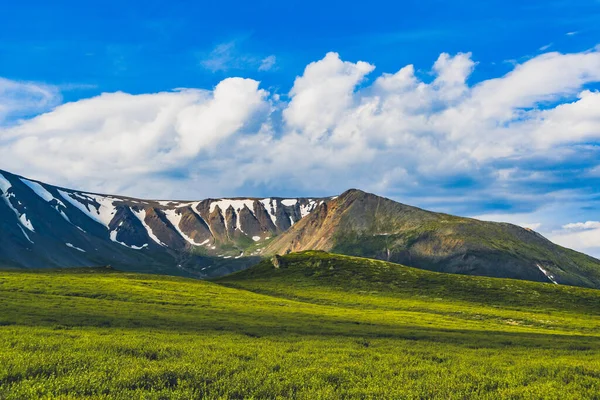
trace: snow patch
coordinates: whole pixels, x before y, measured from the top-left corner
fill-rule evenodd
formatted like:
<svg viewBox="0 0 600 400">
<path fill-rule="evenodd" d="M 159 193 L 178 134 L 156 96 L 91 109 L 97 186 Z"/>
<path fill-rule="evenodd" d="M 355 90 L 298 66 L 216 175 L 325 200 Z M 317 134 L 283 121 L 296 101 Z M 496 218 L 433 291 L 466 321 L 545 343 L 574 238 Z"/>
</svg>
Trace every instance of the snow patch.
<svg viewBox="0 0 600 400">
<path fill-rule="evenodd" d="M 253 236 L 252 239 L 256 242 L 261 240 L 260 236 Z"/>
<path fill-rule="evenodd" d="M 23 228 L 19 225 L 18 226 L 27 240 L 31 243 L 33 244 L 34 243 L 29 237 Z"/>
<path fill-rule="evenodd" d="M 145 221 L 146 216 L 146 212 L 145 210 L 137 211 L 134 210 L 130 208 L 130 209 L 134 215 L 138 218 L 146 230 L 148 235 L 151 239 L 157 243 L 162 246 L 166 246 L 153 232 L 151 228 Z"/>
<path fill-rule="evenodd" d="M 47 202 L 51 202 L 54 200 L 56 200 L 58 204 L 63 205 L 61 206 L 66 207 L 64 203 L 57 199 L 47 190 L 43 187 L 40 183 L 21 178 L 20 180 L 32 190 L 40 197 Z"/>
<path fill-rule="evenodd" d="M 140 250 L 146 248 L 149 244 L 145 244 L 141 246 L 129 245 L 123 242 L 118 241 L 117 239 L 117 235 L 118 233 L 116 229 L 112 231 L 110 231 L 110 237 L 111 241 L 112 241 L 126 247 L 136 250 Z M 123 225 L 121 223 L 119 226 Z"/>
<path fill-rule="evenodd" d="M 292 206 L 296 204 L 297 204 L 298 200 L 296 199 L 285 199 L 280 202 L 285 206 Z"/>
<path fill-rule="evenodd" d="M 227 223 L 225 217 L 225 213 L 228 208 L 232 207 L 236 216 L 236 228 L 243 233 L 239 216 L 240 211 L 245 207 L 253 214 L 254 214 L 253 208 L 254 200 L 246 199 L 242 200 L 228 199 L 222 199 L 215 201 L 211 202 L 209 208 L 209 212 L 212 213 L 218 205 L 221 214 L 225 221 L 225 226 Z"/>
<path fill-rule="evenodd" d="M 25 213 L 24 213 L 19 216 L 19 220 L 22 225 L 32 232 L 35 232 L 30 220 L 27 217 Z"/>
<path fill-rule="evenodd" d="M 67 216 L 59 207 L 67 208 L 64 203 L 58 199 L 42 186 L 40 183 L 21 178 L 19 179 L 42 199 L 49 203 L 56 201 L 56 204 L 52 204 L 53 208 L 60 214 L 62 218 L 71 223 L 70 219 Z"/>
<path fill-rule="evenodd" d="M 543 268 L 540 264 L 536 264 L 536 265 L 539 269 L 552 283 L 557 284 L 559 284 L 558 283 L 555 278 L 555 276 L 551 274 Z"/>
<path fill-rule="evenodd" d="M 307 204 L 304 204 L 300 206 L 300 210 L 301 218 L 303 218 L 306 216 L 316 208 L 316 203 L 313 199 L 309 199 Z"/>
<path fill-rule="evenodd" d="M 119 242 L 119 244 L 121 244 L 135 250 L 141 250 L 147 247 L 148 247 L 148 245 L 147 243 L 143 245 L 138 247 L 139 246 L 131 245 L 127 245 L 123 243 Z"/>
<path fill-rule="evenodd" d="M 179 225 L 184 214 L 179 213 L 174 209 L 170 209 L 168 210 L 164 210 L 165 215 L 169 221 L 174 227 L 181 237 L 189 243 L 195 246 L 201 245 L 200 243 L 196 243 L 192 238 L 188 236 L 180 229 Z"/>
<path fill-rule="evenodd" d="M 251 212 L 253 209 L 253 205 L 254 201 L 249 199 L 241 200 L 222 199 L 215 201 L 211 202 L 209 208 L 209 212 L 212 213 L 217 206 L 219 207 L 222 212 L 226 211 L 230 206 L 237 212 L 238 212 L 246 206 Z"/>
<path fill-rule="evenodd" d="M 28 218 L 27 219 L 26 213 L 21 213 L 15 208 L 11 202 L 11 197 L 15 197 L 14 193 L 8 193 L 8 190 L 12 188 L 12 184 L 0 173 L 0 188 L 2 191 L 2 196 L 5 202 L 9 208 L 13 211 L 21 225 L 26 228 L 32 232 L 35 232 L 33 226 Z M 32 243 L 28 236 L 24 233 L 28 240 Z M 22 204 L 19 201 L 18 204 Z"/>
<path fill-rule="evenodd" d="M 268 198 L 260 200 L 261 204 L 262 203 L 271 219 L 274 225 L 275 223 L 276 225 L 277 216 L 276 218 L 277 203 L 275 199 Z"/>
<path fill-rule="evenodd" d="M 12 185 L 1 173 L 0 175 L 0 189 L 6 196 L 8 191 L 12 186 Z"/>
<path fill-rule="evenodd" d="M 109 225 L 116 213 L 116 208 L 113 203 L 115 199 L 113 199 L 96 195 L 72 192 L 71 193 L 58 189 L 59 194 L 68 202 L 72 205 L 77 208 L 93 220 L 109 229 Z"/>
<path fill-rule="evenodd" d="M 66 246 L 72 248 L 81 252 L 86 252 L 86 251 L 78 247 L 77 247 L 70 243 L 65 243 Z"/>
<path fill-rule="evenodd" d="M 198 207 L 201 202 L 194 202 L 186 204 L 199 219 L 204 222 L 204 223 L 209 230 L 212 236 L 215 237 L 214 233 L 212 231 L 211 225 L 207 223 L 202 216 L 198 211 Z M 205 243 L 207 243 L 206 240 Z"/>
</svg>

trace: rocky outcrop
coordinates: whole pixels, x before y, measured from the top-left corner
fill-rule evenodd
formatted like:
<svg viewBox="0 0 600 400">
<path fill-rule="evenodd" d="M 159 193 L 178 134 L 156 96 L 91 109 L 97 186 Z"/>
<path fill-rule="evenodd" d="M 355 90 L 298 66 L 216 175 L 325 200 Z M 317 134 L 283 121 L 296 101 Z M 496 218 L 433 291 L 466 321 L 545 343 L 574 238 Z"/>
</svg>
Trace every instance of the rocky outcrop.
<svg viewBox="0 0 600 400">
<path fill-rule="evenodd" d="M 210 229 L 206 222 L 190 207 L 184 207 L 178 210 L 182 215 L 179 227 L 184 233 L 196 243 L 213 243 L 215 239 L 212 234 Z"/>
</svg>

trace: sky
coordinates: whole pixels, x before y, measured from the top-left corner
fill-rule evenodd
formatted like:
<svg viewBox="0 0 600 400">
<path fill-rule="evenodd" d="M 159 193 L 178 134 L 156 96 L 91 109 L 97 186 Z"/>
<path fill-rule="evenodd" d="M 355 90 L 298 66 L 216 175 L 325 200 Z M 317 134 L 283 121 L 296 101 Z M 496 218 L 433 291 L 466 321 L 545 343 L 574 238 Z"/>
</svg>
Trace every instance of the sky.
<svg viewBox="0 0 600 400">
<path fill-rule="evenodd" d="M 347 1 L 292 1 L 284 2 L 110 1 L 99 2 L 59 1 L 5 2 L 0 13 L 0 169 L 58 185 L 90 191 L 150 198 L 181 199 L 233 196 L 320 196 L 337 194 L 349 188 L 358 188 L 423 208 L 489 220 L 505 221 L 532 228 L 558 243 L 600 258 L 600 1 L 374 1 L 367 4 Z"/>
</svg>

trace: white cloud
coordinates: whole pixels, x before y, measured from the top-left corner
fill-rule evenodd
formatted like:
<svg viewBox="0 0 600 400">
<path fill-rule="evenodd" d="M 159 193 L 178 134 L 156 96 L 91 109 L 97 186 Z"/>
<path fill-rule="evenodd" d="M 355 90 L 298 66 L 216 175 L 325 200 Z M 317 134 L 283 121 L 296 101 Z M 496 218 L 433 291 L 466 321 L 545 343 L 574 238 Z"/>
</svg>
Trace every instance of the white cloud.
<svg viewBox="0 0 600 400">
<path fill-rule="evenodd" d="M 565 247 L 591 254 L 600 256 L 600 221 L 588 221 L 584 222 L 570 223 L 563 226 L 563 229 L 555 231 L 549 236 L 551 240 Z"/>
<path fill-rule="evenodd" d="M 493 213 L 489 214 L 484 214 L 471 217 L 473 218 L 485 221 L 500 222 L 506 222 L 536 231 L 538 231 L 544 224 L 541 222 L 532 222 L 532 218 L 537 218 L 537 216 L 526 213 Z"/>
<path fill-rule="evenodd" d="M 65 185 L 144 196 L 202 197 L 236 193 L 242 190 L 291 190 L 314 194 L 337 193 L 351 186 L 398 196 L 438 196 L 453 179 L 471 179 L 483 188 L 468 193 L 474 200 L 485 201 L 491 193 L 512 198 L 526 195 L 529 201 L 541 200 L 540 195 L 515 192 L 514 184 L 547 179 L 543 172 L 523 171 L 520 165 L 539 153 L 548 158 L 563 151 L 564 147 L 600 138 L 600 93 L 585 89 L 589 83 L 600 82 L 600 54 L 599 50 L 571 54 L 545 53 L 523 63 L 504 76 L 469 85 L 469 78 L 476 65 L 470 53 L 441 54 L 431 69 L 433 79 L 428 83 L 416 76 L 413 65 L 371 77 L 375 67 L 368 63 L 343 61 L 337 53 L 328 53 L 324 58 L 308 65 L 302 75 L 296 78 L 286 102 L 261 89 L 255 80 L 232 78 L 223 81 L 212 90 L 185 89 L 179 91 L 137 95 L 110 93 L 60 106 L 47 113 L 8 128 L 0 128 L 0 157 L 3 168 Z M 213 70 L 227 64 L 227 46 L 214 53 Z M 520 220 L 515 222 L 534 226 L 542 220 Z M 493 163 L 509 162 L 511 166 L 500 169 Z"/>
<path fill-rule="evenodd" d="M 600 229 L 600 221 L 588 221 L 584 222 L 570 223 L 563 226 L 563 229 L 568 230 L 583 230 L 596 229 Z M 600 242 L 598 242 L 599 247 L 600 246 Z"/>
<path fill-rule="evenodd" d="M 232 64 L 236 60 L 233 53 L 235 48 L 235 42 L 231 41 L 233 42 L 228 42 L 219 44 L 205 57 L 199 63 L 205 68 L 213 72 L 221 71 L 225 71 L 231 68 Z"/>
<path fill-rule="evenodd" d="M 54 86 L 30 82 L 21 82 L 0 78 L 0 123 L 10 118 L 16 118 L 46 111 L 60 102 L 61 98 L 59 90 Z"/>
<path fill-rule="evenodd" d="M 49 112 L 15 126 L 0 130 L 0 158 L 6 168 L 11 168 L 55 182 L 93 188 L 101 191 L 122 190 L 129 187 L 145 175 L 162 172 L 185 165 L 193 158 L 212 151 L 212 157 L 218 157 L 214 150 L 218 144 L 234 134 L 242 131 L 255 116 L 269 111 L 270 107 L 265 98 L 268 93 L 259 89 L 257 81 L 239 78 L 228 78 L 219 83 L 213 91 L 185 89 L 180 91 L 138 95 L 132 95 L 120 92 L 108 93 L 92 98 L 62 105 Z"/>
<path fill-rule="evenodd" d="M 178 142 L 178 153 L 184 156 L 193 156 L 198 154 L 201 150 L 227 138 L 241 129 L 256 113 L 262 109 L 266 111 L 268 108 L 265 102 L 266 92 L 258 89 L 259 82 L 250 79 L 234 78 L 229 78 L 218 84 L 213 92 L 211 100 L 190 106 L 181 111 L 175 124 L 175 128 L 179 135 Z"/>
<path fill-rule="evenodd" d="M 212 72 L 220 72 L 250 70 L 268 71 L 274 68 L 277 60 L 275 55 L 261 56 L 244 50 L 244 37 L 231 41 L 218 44 L 209 52 L 200 54 L 200 65 L 204 68 Z"/>
<path fill-rule="evenodd" d="M 267 71 L 272 70 L 276 63 L 276 56 L 274 55 L 270 55 L 261 60 L 261 64 L 258 68 L 259 71 Z"/>
<path fill-rule="evenodd" d="M 356 106 L 354 92 L 355 87 L 365 76 L 373 70 L 374 66 L 364 62 L 352 63 L 342 61 L 337 53 L 328 53 L 323 60 L 309 64 L 306 68 L 302 77 L 297 77 L 289 94 L 292 99 L 283 112 L 284 119 L 291 129 L 308 136 L 312 139 L 319 139 L 330 129 L 339 124 L 351 109 Z"/>
</svg>

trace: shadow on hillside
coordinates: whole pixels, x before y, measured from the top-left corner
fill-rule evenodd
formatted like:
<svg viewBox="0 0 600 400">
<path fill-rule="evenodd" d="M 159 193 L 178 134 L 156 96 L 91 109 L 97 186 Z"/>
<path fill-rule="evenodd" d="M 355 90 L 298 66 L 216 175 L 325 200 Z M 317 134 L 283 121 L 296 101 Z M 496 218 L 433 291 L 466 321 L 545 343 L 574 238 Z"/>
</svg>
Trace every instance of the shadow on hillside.
<svg viewBox="0 0 600 400">
<path fill-rule="evenodd" d="M 116 302 L 100 305 L 92 312 L 69 307 L 69 302 L 25 309 L 7 303 L 0 315 L 0 326 L 16 325 L 50 327 L 61 329 L 84 328 L 154 330 L 202 335 L 220 332 L 235 333 L 253 337 L 336 337 L 405 340 L 452 344 L 469 348 L 494 348 L 517 347 L 574 350 L 600 350 L 600 337 L 579 335 L 567 335 L 518 331 L 500 330 L 465 329 L 460 326 L 462 320 L 456 320 L 457 328 L 439 328 L 419 325 L 409 321 L 402 325 L 376 323 L 359 319 L 356 315 L 340 316 L 329 316 L 290 310 L 288 306 L 282 306 L 282 312 L 268 313 L 261 309 L 238 311 L 205 307 L 173 307 L 167 310 L 159 306 L 153 311 L 136 312 L 134 304 Z"/>
</svg>

